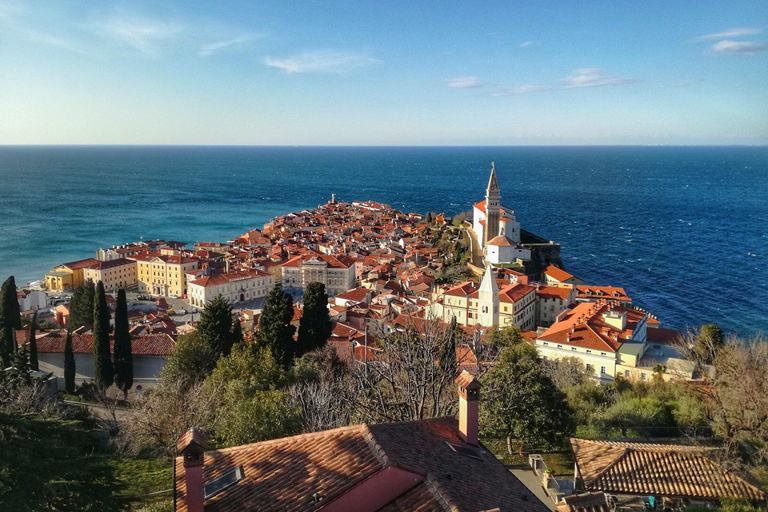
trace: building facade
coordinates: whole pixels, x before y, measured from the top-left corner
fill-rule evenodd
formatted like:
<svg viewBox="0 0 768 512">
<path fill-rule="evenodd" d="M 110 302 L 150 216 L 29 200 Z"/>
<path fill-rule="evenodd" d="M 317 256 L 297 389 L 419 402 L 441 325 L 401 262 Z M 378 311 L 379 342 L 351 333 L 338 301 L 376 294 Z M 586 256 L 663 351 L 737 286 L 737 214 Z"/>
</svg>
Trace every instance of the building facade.
<svg viewBox="0 0 768 512">
<path fill-rule="evenodd" d="M 163 254 L 159 252 L 143 253 L 131 257 L 137 262 L 137 274 L 138 288 L 140 292 L 156 296 L 177 297 L 183 297 L 188 294 L 186 274 L 200 268 L 200 260 L 195 257 Z"/>
<path fill-rule="evenodd" d="M 201 277 L 188 283 L 188 299 L 191 305 L 202 308 L 220 294 L 232 304 L 265 297 L 274 286 L 275 282 L 273 275 L 259 270 L 248 270 L 237 272 Z"/>
<path fill-rule="evenodd" d="M 312 282 L 320 282 L 324 284 L 329 295 L 341 294 L 355 287 L 355 262 L 351 258 L 341 255 L 334 256 L 310 251 L 292 258 L 282 264 L 282 283 L 284 288 L 299 288 L 304 290 Z"/>
<path fill-rule="evenodd" d="M 99 261 L 84 269 L 84 276 L 85 280 L 91 279 L 95 283 L 102 282 L 107 293 L 111 293 L 123 288 L 134 287 L 137 283 L 137 262 L 124 258 L 119 258 L 106 261 Z"/>
<path fill-rule="evenodd" d="M 45 285 L 46 289 L 54 291 L 64 291 L 73 289 L 79 286 L 85 281 L 84 274 L 84 269 L 99 262 L 92 258 L 62 264 L 55 267 L 52 271 L 45 275 Z"/>
</svg>

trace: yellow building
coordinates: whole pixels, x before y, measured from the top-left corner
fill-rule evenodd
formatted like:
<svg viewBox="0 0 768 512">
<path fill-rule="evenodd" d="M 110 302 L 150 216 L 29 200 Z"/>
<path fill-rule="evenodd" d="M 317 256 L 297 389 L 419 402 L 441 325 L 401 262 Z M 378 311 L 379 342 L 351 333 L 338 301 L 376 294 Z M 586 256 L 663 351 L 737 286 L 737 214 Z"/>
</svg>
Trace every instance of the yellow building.
<svg viewBox="0 0 768 512">
<path fill-rule="evenodd" d="M 195 257 L 163 254 L 159 252 L 145 252 L 131 257 L 137 264 L 137 278 L 139 291 L 157 296 L 176 297 L 184 297 L 187 293 L 187 281 L 186 274 L 200 268 L 200 260 Z"/>
<path fill-rule="evenodd" d="M 124 258 L 120 258 L 107 261 L 99 261 L 89 266 L 84 269 L 84 279 L 90 279 L 95 283 L 102 282 L 107 293 L 115 292 L 122 288 L 128 288 L 137 285 L 137 262 Z"/>
<path fill-rule="evenodd" d="M 45 285 L 48 290 L 63 291 L 73 289 L 82 284 L 85 280 L 85 269 L 100 262 L 92 258 L 81 260 L 63 264 L 57 266 L 45 276 Z"/>
</svg>

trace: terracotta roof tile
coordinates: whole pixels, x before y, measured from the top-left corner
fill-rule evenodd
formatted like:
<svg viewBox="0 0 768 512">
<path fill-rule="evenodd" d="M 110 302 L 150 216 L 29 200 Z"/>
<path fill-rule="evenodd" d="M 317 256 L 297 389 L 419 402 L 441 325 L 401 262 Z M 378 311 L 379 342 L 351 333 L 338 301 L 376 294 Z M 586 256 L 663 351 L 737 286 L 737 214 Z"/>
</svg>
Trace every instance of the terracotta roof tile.
<svg viewBox="0 0 768 512">
<path fill-rule="evenodd" d="M 584 486 L 587 490 L 624 494 L 647 494 L 677 497 L 712 499 L 723 497 L 741 498 L 755 501 L 767 499 L 765 492 L 733 473 L 721 467 L 713 458 L 718 449 L 694 446 L 585 440 L 581 439 L 571 439 L 571 445 Z"/>
</svg>

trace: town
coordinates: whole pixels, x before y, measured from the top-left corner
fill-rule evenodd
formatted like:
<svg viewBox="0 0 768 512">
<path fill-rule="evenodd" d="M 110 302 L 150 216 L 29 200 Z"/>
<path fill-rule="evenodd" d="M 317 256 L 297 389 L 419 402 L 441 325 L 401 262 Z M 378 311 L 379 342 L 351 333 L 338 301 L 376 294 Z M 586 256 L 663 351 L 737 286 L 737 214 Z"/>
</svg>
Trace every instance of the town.
<svg viewBox="0 0 768 512">
<path fill-rule="evenodd" d="M 695 341 L 690 334 L 664 327 L 654 313 L 640 308 L 619 283 L 588 283 L 567 271 L 559 244 L 525 230 L 515 210 L 505 205 L 493 163 L 484 197 L 471 211 L 449 217 L 442 213 L 404 213 L 382 203 L 335 198 L 317 208 L 284 215 L 229 241 L 187 244 L 170 240 L 142 240 L 96 250 L 94 257 L 62 263 L 27 287 L 5 281 L 2 307 L 4 362 L 9 374 L 28 363 L 30 378 L 50 395 L 95 402 L 114 415 L 103 420 L 137 453 L 150 449 L 129 436 L 166 413 L 175 418 L 151 430 L 163 434 L 152 449 L 173 457 L 172 510 L 503 510 L 548 511 L 682 509 L 723 506 L 729 501 L 764 507 L 766 495 L 750 472 L 730 467 L 716 457 L 723 432 L 715 432 L 693 390 L 716 390 L 727 364 L 717 355 L 725 343 L 717 325 L 704 326 Z M 190 392 L 217 385 L 217 418 L 205 419 L 201 412 L 163 412 L 162 398 L 174 395 L 174 408 L 195 409 Z M 201 338 L 213 346 L 195 384 L 181 384 L 180 362 Z M 730 418 L 729 447 L 754 442 L 758 452 L 766 426 L 747 427 Z M 278 403 L 267 410 L 275 425 L 243 406 L 269 394 Z M 244 371 L 252 391 L 229 389 L 231 374 Z M 566 471 L 554 471 L 556 459 L 546 454 L 567 446 Z M 402 389 L 412 387 L 425 393 L 416 412 L 415 396 Z M 712 395 L 729 402 L 738 396 L 732 388 L 729 395 Z M 549 417 L 541 424 L 531 419 L 536 414 Z M 20 322 L 13 326 L 11 311 L 17 311 Z M 280 468 L 264 469 L 279 459 Z M 16 301 L 4 297 L 13 289 Z"/>
</svg>

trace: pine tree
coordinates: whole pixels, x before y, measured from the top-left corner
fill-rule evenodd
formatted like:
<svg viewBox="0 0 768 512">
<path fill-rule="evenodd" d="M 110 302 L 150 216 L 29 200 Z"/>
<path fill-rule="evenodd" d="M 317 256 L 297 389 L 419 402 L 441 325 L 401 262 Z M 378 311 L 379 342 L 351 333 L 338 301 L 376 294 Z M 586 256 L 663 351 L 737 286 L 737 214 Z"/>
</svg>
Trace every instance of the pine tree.
<svg viewBox="0 0 768 512">
<path fill-rule="evenodd" d="M 296 328 L 290 324 L 293 317 L 293 300 L 290 294 L 284 292 L 278 283 L 268 294 L 259 320 L 257 338 L 258 343 L 270 350 L 275 360 L 280 362 L 285 369 L 289 368 L 293 362 L 295 351 L 293 336 Z"/>
<path fill-rule="evenodd" d="M 113 368 L 110 350 L 110 314 L 106 300 L 106 298 L 103 284 L 100 280 L 97 285 L 94 305 L 93 346 L 94 368 L 94 376 L 97 385 L 104 391 L 112 385 L 113 381 Z"/>
<path fill-rule="evenodd" d="M 29 352 L 29 360 L 30 368 L 35 371 L 39 371 L 38 354 L 37 356 L 36 338 L 37 318 L 38 314 L 37 309 L 33 315 L 32 320 L 30 324 L 30 328 L 28 340 Z"/>
<path fill-rule="evenodd" d="M 114 381 L 118 388 L 123 391 L 125 400 L 127 400 L 127 394 L 133 384 L 133 368 L 131 338 L 128 317 L 126 294 L 124 289 L 119 289 L 117 298 L 115 316 L 114 349 Z"/>
<path fill-rule="evenodd" d="M 217 359 L 222 355 L 227 356 L 230 352 L 233 344 L 232 329 L 232 307 L 223 296 L 219 295 L 205 306 L 197 325 L 197 330 L 200 334 L 209 344 L 213 350 Z"/>
<path fill-rule="evenodd" d="M 333 331 L 328 309 L 328 297 L 324 284 L 319 282 L 312 282 L 308 286 L 304 296 L 304 308 L 298 331 L 297 352 L 297 357 L 323 347 Z"/>
<path fill-rule="evenodd" d="M 242 327 L 239 318 L 235 318 L 233 321 L 231 334 L 233 346 L 238 344 L 243 343 L 244 339 L 243 336 Z"/>
<path fill-rule="evenodd" d="M 95 292 L 96 288 L 94 283 L 90 278 L 81 285 L 76 288 L 73 294 L 69 307 L 69 327 L 73 330 L 83 326 L 89 329 L 93 327 L 94 321 L 94 308 Z"/>
<path fill-rule="evenodd" d="M 21 328 L 20 314 L 17 293 L 14 276 L 10 276 L 3 284 L 0 290 L 0 339 L 0 350 L 4 369 L 12 365 L 12 357 L 17 348 L 15 333 L 16 330 Z"/>
<path fill-rule="evenodd" d="M 72 335 L 71 330 L 68 329 L 65 343 L 64 354 L 64 379 L 66 392 L 72 394 L 75 390 L 75 373 L 76 375 L 75 358 L 73 348 Z"/>
</svg>

